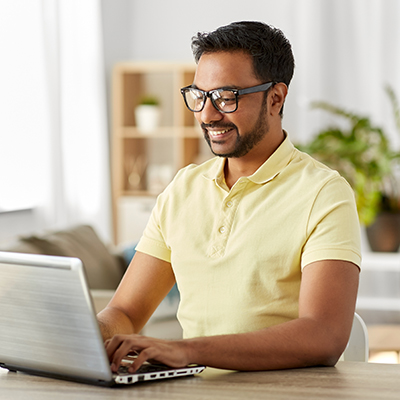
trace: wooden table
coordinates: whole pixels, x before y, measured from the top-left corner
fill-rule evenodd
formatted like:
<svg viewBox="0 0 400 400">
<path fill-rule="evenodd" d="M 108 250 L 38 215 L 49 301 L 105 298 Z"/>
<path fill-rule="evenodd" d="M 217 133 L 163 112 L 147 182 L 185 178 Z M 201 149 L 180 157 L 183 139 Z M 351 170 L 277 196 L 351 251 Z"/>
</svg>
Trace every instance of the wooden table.
<svg viewBox="0 0 400 400">
<path fill-rule="evenodd" d="M 322 367 L 279 371 L 243 373 L 208 369 L 198 376 L 140 384 L 127 387 L 105 388 L 47 378 L 36 377 L 20 373 L 11 373 L 0 369 L 0 399 L 5 400 L 56 400 L 70 399 L 89 400 L 148 399 L 189 400 L 210 399 L 214 400 L 257 399 L 291 400 L 335 399 L 400 399 L 400 365 L 396 365 L 350 362 L 339 362 L 336 367 Z"/>
</svg>

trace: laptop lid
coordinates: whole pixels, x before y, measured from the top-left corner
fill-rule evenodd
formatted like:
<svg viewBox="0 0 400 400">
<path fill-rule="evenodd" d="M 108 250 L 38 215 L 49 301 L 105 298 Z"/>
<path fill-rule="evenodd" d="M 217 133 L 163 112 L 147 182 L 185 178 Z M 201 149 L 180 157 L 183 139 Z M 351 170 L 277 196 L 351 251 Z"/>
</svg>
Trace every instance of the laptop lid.
<svg viewBox="0 0 400 400">
<path fill-rule="evenodd" d="M 76 258 L 57 257 L 0 252 L 0 365 L 12 370 L 103 384 L 111 384 L 113 379 L 86 282 L 82 262 Z"/>
<path fill-rule="evenodd" d="M 0 366 L 11 370 L 52 377 L 108 386 L 118 383 L 123 384 L 132 384 L 138 382 L 179 377 L 196 374 L 204 370 L 205 366 L 193 365 L 182 368 L 173 368 L 163 365 L 146 363 L 134 375 L 123 371 L 119 374 L 112 373 L 94 311 L 81 260 L 74 258 L 0 252 Z"/>
</svg>

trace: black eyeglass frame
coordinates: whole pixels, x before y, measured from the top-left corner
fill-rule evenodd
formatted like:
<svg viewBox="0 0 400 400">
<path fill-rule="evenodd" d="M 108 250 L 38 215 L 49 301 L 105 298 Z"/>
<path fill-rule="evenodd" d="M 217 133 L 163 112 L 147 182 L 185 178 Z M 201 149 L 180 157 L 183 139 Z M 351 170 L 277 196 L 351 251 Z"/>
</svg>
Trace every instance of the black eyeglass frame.
<svg viewBox="0 0 400 400">
<path fill-rule="evenodd" d="M 207 98 L 211 98 L 210 99 L 213 105 L 216 110 L 222 113 L 231 113 L 235 112 L 238 108 L 238 97 L 241 95 L 248 94 L 265 91 L 269 90 L 277 82 L 268 82 L 266 83 L 247 88 L 241 89 L 221 88 L 215 89 L 208 91 L 204 91 L 200 89 L 195 88 L 191 85 L 189 85 L 180 89 L 182 95 L 186 106 L 190 111 L 195 112 L 200 112 L 204 109 Z M 236 105 L 234 110 L 228 111 L 221 110 L 216 104 L 215 99 L 211 96 L 216 92 L 220 92 L 222 91 L 231 91 L 235 96 Z M 190 89 L 194 89 L 202 93 L 205 99 L 202 106 L 199 110 L 194 110 L 190 108 L 187 102 L 186 97 L 186 92 L 190 90 Z"/>
</svg>

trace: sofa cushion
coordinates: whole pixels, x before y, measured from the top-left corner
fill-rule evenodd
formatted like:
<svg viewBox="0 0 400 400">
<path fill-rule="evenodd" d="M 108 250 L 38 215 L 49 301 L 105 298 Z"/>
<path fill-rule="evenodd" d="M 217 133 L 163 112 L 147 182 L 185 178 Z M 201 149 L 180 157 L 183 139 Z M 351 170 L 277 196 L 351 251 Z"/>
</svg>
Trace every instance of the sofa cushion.
<svg viewBox="0 0 400 400">
<path fill-rule="evenodd" d="M 40 254 L 42 254 L 40 249 L 35 246 L 31 243 L 26 242 L 19 240 L 14 240 L 16 241 L 4 243 L 0 247 L 0 251 L 12 252 L 19 253 Z"/>
<path fill-rule="evenodd" d="M 89 288 L 94 289 L 115 289 L 123 275 L 123 270 L 117 257 L 111 255 L 107 248 L 99 238 L 93 228 L 87 225 L 82 225 L 70 229 L 46 234 L 42 236 L 34 236 L 24 237 L 20 239 L 25 244 L 40 250 L 40 254 L 75 257 L 81 259 L 84 265 Z"/>
</svg>

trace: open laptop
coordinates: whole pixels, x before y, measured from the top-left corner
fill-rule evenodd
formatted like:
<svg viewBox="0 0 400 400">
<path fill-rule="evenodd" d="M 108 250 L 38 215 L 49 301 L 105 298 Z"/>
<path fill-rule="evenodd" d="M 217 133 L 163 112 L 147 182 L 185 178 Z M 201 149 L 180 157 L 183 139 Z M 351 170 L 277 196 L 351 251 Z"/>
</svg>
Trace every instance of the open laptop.
<svg viewBox="0 0 400 400">
<path fill-rule="evenodd" d="M 123 371 L 115 375 L 111 370 L 94 311 L 81 260 L 74 258 L 0 252 L 0 367 L 32 374 L 102 385 L 111 386 L 115 384 L 128 384 L 145 381 L 179 377 L 199 373 L 206 367 L 197 365 L 177 369 L 157 364 L 146 364 L 133 375 Z"/>
</svg>

